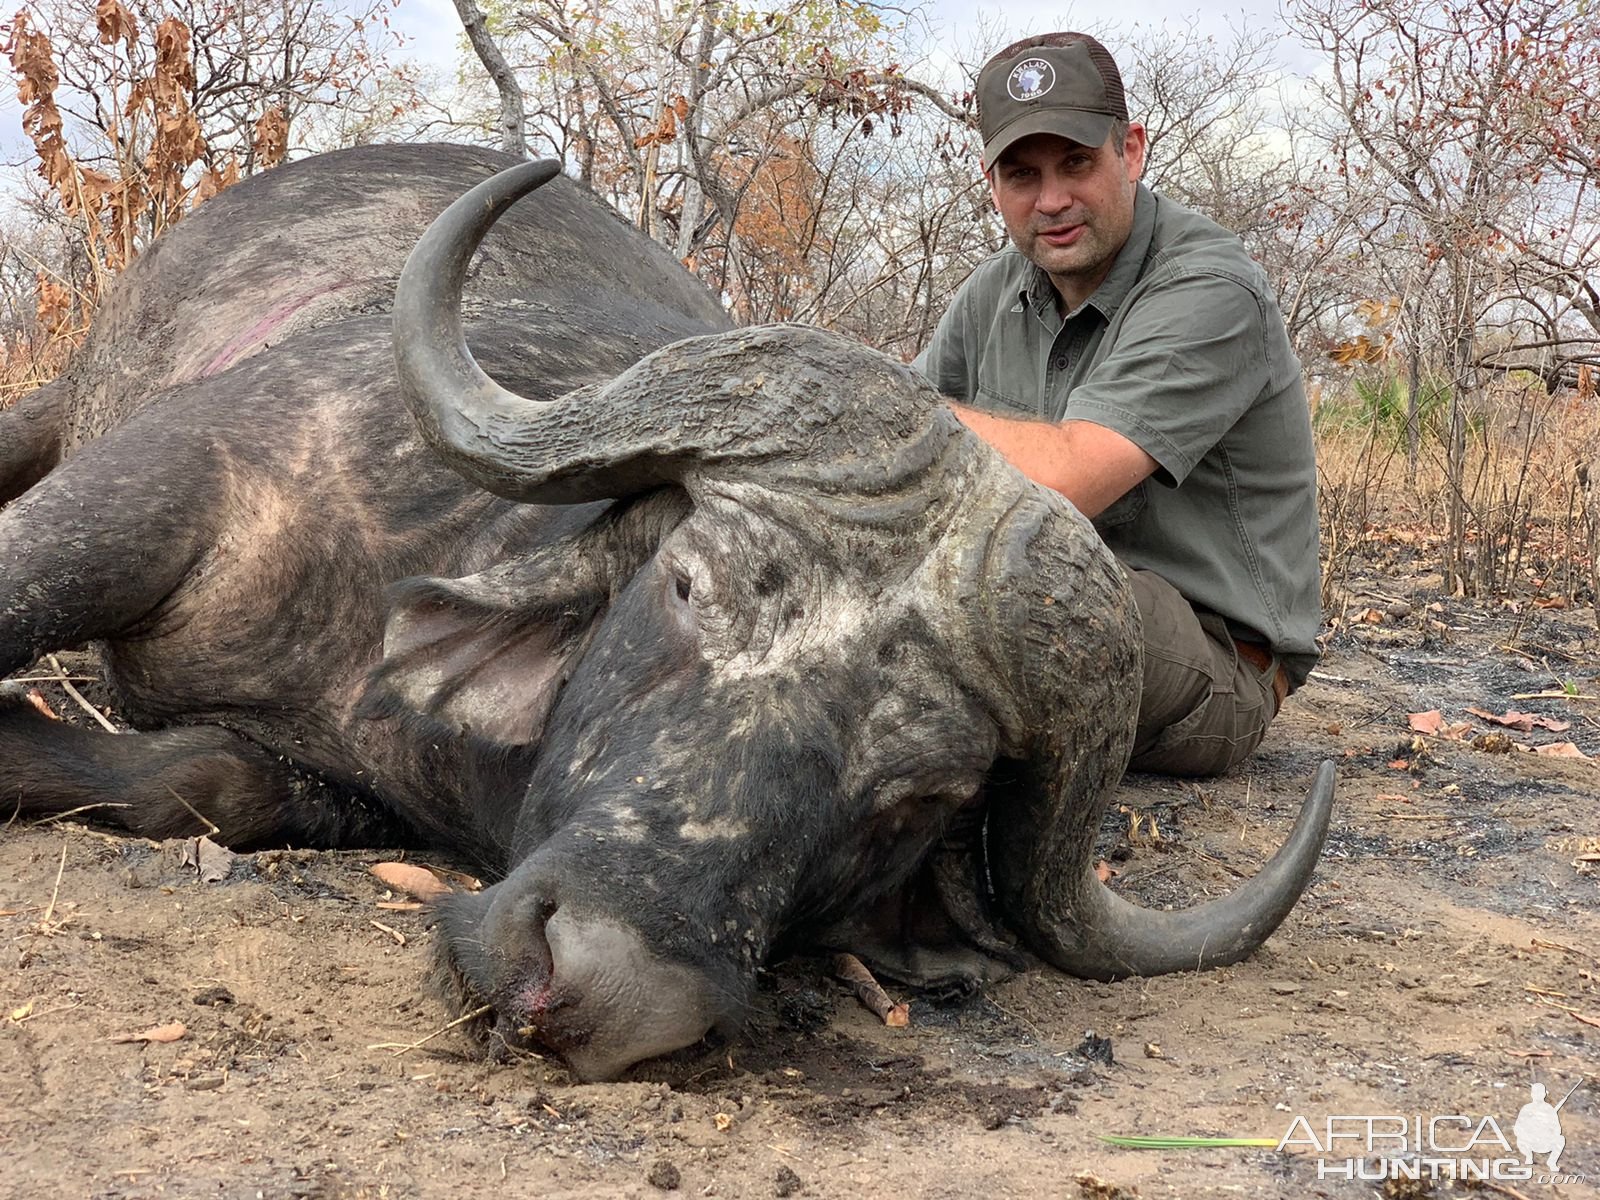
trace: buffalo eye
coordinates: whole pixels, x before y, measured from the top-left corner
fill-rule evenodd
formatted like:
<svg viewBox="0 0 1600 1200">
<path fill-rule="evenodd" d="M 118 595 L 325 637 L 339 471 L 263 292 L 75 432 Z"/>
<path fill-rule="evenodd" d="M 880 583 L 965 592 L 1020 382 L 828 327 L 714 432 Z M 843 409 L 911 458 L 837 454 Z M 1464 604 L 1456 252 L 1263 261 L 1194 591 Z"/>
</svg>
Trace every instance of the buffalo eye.
<svg viewBox="0 0 1600 1200">
<path fill-rule="evenodd" d="M 675 572 L 675 590 L 680 601 L 687 602 L 691 595 L 691 580 L 685 572 Z"/>
</svg>

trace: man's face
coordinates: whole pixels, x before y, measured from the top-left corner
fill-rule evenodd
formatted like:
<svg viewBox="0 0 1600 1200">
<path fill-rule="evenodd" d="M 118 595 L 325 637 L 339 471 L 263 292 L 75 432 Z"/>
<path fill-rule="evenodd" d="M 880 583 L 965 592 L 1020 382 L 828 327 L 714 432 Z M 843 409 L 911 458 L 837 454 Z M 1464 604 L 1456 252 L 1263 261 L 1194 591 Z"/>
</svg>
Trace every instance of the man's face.
<svg viewBox="0 0 1600 1200">
<path fill-rule="evenodd" d="M 1110 139 L 1100 147 L 1089 147 L 1054 134 L 1036 134 L 1017 141 L 1003 152 L 990 173 L 992 195 L 1010 236 L 1020 252 L 1048 274 L 1070 310 L 1083 302 L 1103 280 L 1113 261 L 1132 231 L 1135 185 L 1142 173 L 1146 140 L 1144 127 L 1130 123 L 1120 156 Z"/>
</svg>

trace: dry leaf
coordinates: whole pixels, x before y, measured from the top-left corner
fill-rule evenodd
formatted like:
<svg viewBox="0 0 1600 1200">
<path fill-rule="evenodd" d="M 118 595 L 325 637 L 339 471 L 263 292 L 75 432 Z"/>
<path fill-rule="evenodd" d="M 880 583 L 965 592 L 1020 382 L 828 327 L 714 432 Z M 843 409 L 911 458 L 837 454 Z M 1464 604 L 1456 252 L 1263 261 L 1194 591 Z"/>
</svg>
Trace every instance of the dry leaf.
<svg viewBox="0 0 1600 1200">
<path fill-rule="evenodd" d="M 435 865 L 426 866 L 435 876 L 458 889 L 474 892 L 482 891 L 484 885 L 480 879 L 467 873 L 449 868 Z"/>
<path fill-rule="evenodd" d="M 26 695 L 28 702 L 38 711 L 51 720 L 60 720 L 59 716 L 55 713 L 38 689 L 29 689 Z"/>
<path fill-rule="evenodd" d="M 157 1026 L 143 1032 L 117 1035 L 109 1040 L 116 1043 L 169 1043 L 177 1041 L 186 1036 L 188 1031 L 185 1025 L 178 1021 L 167 1025 Z"/>
<path fill-rule="evenodd" d="M 1120 873 L 1103 859 L 1097 862 L 1095 868 L 1096 875 L 1101 883 L 1107 883 L 1112 879 L 1118 877 Z"/>
<path fill-rule="evenodd" d="M 28 1018 L 32 1014 L 34 1002 L 30 1001 L 25 1004 L 11 1011 L 9 1015 L 11 1022 L 20 1023 Z"/>
<path fill-rule="evenodd" d="M 1468 707 L 1466 711 L 1483 719 L 1502 726 L 1524 732 L 1530 732 L 1534 727 L 1543 728 L 1555 732 L 1563 732 L 1570 728 L 1570 722 L 1541 715 L 1512 710 L 1499 715 L 1474 707 Z"/>
<path fill-rule="evenodd" d="M 202 883 L 216 883 L 226 878 L 239 856 L 207 837 L 189 838 L 183 845 L 181 865 L 195 867 Z"/>
<path fill-rule="evenodd" d="M 404 892 L 421 900 L 434 900 L 451 893 L 452 889 L 427 868 L 399 862 L 386 862 L 373 865 L 370 872 L 390 888 Z"/>
<path fill-rule="evenodd" d="M 1444 723 L 1441 711 L 1437 709 L 1424 712 L 1408 714 L 1408 724 L 1412 730 L 1426 734 L 1437 734 Z"/>
<path fill-rule="evenodd" d="M 1589 756 L 1584 753 L 1574 744 L 1570 742 L 1559 742 L 1533 747 L 1533 753 L 1540 756 L 1561 758 L 1588 760 Z"/>
<path fill-rule="evenodd" d="M 1534 604 L 1541 609 L 1566 609 L 1569 603 L 1566 597 L 1558 595 L 1542 599 L 1535 599 Z"/>
</svg>

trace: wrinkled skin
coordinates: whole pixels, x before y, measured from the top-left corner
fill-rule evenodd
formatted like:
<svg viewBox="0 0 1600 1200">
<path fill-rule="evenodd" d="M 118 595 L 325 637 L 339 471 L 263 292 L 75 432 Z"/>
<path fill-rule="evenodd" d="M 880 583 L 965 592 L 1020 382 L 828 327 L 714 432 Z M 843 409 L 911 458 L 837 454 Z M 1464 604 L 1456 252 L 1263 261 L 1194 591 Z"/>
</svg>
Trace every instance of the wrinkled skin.
<svg viewBox="0 0 1600 1200">
<path fill-rule="evenodd" d="M 440 906 L 443 951 L 467 1002 L 492 1004 L 499 1036 L 557 1051 L 580 1078 L 602 1078 L 741 1022 L 756 965 L 798 944 L 851 946 L 909 981 L 969 987 L 1034 960 L 1104 978 L 1237 960 L 1269 934 L 1307 882 L 1327 820 L 1327 779 L 1283 851 L 1232 898 L 1183 914 L 1134 911 L 1093 881 L 1089 843 L 1127 757 L 1138 667 L 1136 616 L 1123 574 L 1075 510 L 1029 483 L 963 430 L 933 392 L 902 366 L 827 333 L 790 327 L 724 333 L 719 309 L 669 258 L 563 180 L 506 212 L 474 259 L 486 223 L 551 172 L 530 165 L 455 204 L 416 249 L 388 318 L 397 255 L 449 201 L 507 160 L 463 148 L 386 146 L 281 167 L 212 201 L 129 272 L 67 375 L 0 419 L 0 673 L 57 647 L 98 640 L 134 734 L 115 737 L 49 722 L 14 694 L 0 693 L 0 793 L 34 814 L 108 804 L 97 815 L 150 837 L 192 834 L 212 822 L 233 846 L 418 844 L 454 848 L 500 881 Z M 989 861 L 974 853 L 987 819 Z"/>
</svg>

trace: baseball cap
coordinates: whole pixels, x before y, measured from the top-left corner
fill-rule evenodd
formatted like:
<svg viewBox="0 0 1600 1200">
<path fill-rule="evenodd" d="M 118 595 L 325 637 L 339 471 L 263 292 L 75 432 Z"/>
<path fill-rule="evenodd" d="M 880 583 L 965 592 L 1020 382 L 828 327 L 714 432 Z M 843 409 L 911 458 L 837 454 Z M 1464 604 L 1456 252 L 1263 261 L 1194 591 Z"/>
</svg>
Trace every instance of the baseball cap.
<svg viewBox="0 0 1600 1200">
<path fill-rule="evenodd" d="M 1111 55 L 1097 40 L 1082 34 L 1058 34 L 1029 39 L 1004 49 L 988 61 L 980 72 L 977 89 L 984 164 L 991 167 L 1006 148 L 1020 139 L 1038 133 L 1055 134 L 1092 147 L 1105 143 L 1114 122 L 1129 120 L 1121 77 Z M 1068 38 L 1076 39 L 1065 45 L 1047 43 Z"/>
</svg>

